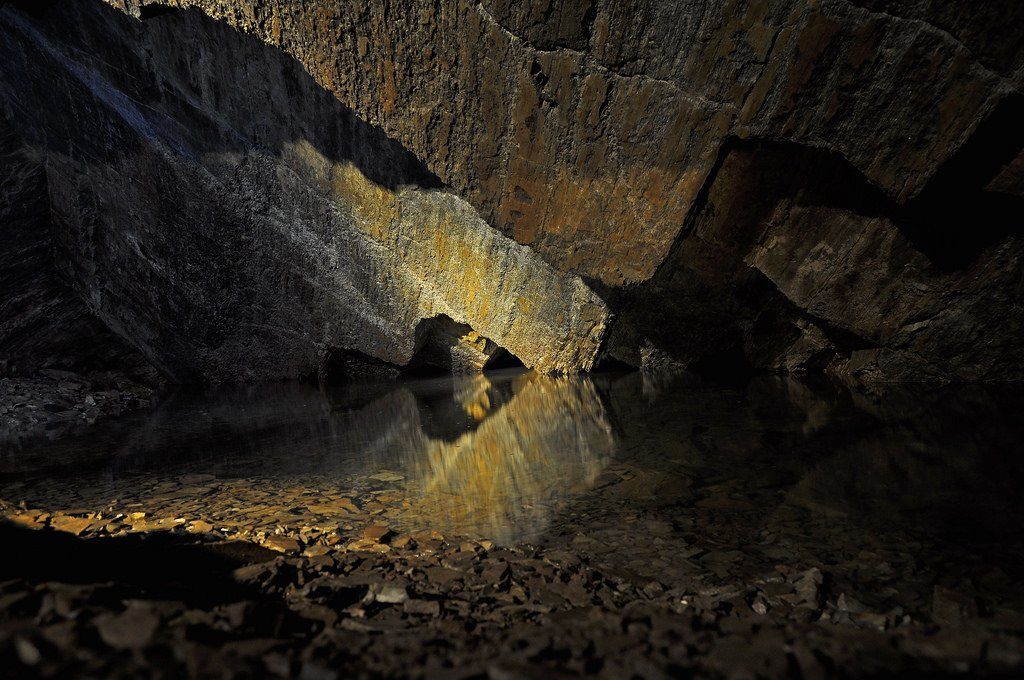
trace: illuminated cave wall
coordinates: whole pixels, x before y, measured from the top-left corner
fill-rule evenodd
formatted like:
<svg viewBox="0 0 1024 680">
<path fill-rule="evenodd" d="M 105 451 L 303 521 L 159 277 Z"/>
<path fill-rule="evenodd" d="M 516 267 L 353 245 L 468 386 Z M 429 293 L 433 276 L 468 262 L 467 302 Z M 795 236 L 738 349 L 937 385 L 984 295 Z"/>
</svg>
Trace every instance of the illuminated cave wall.
<svg viewBox="0 0 1024 680">
<path fill-rule="evenodd" d="M 856 381 L 903 379 L 1011 379 L 1023 377 L 1021 223 L 1024 68 L 1023 8 L 1012 1 L 968 6 L 915 0 L 847 0 L 705 3 L 670 0 L 527 2 L 299 2 L 295 0 L 180 0 L 161 2 L 78 0 L 66 3 L 7 3 L 0 12 L 4 34 L 3 111 L 28 148 L 45 160 L 56 231 L 77 292 L 102 321 L 175 378 L 253 379 L 306 373 L 337 347 L 402 365 L 414 355 L 416 324 L 443 313 L 511 351 L 530 367 L 585 370 L 603 355 L 635 365 L 661 360 L 701 368 L 743 367 L 784 371 L 826 370 Z"/>
</svg>

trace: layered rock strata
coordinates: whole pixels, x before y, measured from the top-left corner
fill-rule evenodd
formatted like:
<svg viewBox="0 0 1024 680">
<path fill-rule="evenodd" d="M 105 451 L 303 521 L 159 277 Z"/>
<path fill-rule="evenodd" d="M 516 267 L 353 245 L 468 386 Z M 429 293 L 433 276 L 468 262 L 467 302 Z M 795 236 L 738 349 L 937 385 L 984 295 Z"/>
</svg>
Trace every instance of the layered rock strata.
<svg viewBox="0 0 1024 680">
<path fill-rule="evenodd" d="M 75 2 L 47 12 L 38 20 L 7 6 L 0 13 L 4 35 L 0 89 L 8 117 L 30 149 L 45 160 L 50 207 L 60 235 L 59 256 L 69 265 L 72 285 L 105 324 L 132 341 L 155 366 L 174 379 L 247 380 L 311 375 L 332 348 L 351 349 L 397 365 L 407 364 L 416 351 L 416 329 L 422 320 L 444 314 L 508 350 L 529 366 L 548 371 L 586 370 L 593 365 L 607 319 L 607 307 L 578 277 L 560 274 L 534 252 L 491 229 L 466 202 L 451 194 L 413 156 L 326 93 L 288 56 L 193 10 L 141 22 L 96 2 Z"/>
<path fill-rule="evenodd" d="M 709 4 L 687 0 L 393 1 L 309 3 L 292 0 L 109 0 L 82 2 L 18 4 L 4 9 L 7 113 L 34 149 L 46 138 L 47 176 L 58 222 L 65 233 L 96 232 L 81 220 L 99 202 L 112 233 L 127 233 L 144 205 L 153 208 L 133 237 L 140 253 L 96 264 L 92 245 L 69 238 L 68 259 L 80 263 L 77 288 L 108 326 L 140 347 L 164 372 L 180 377 L 251 378 L 296 375 L 339 347 L 402 365 L 416 355 L 416 325 L 443 314 L 545 371 L 587 369 L 600 351 L 636 366 L 655 356 L 681 366 L 802 371 L 826 368 L 855 381 L 1024 379 L 1021 242 L 1024 81 L 1024 9 L 1010 1 L 967 7 L 921 0 L 782 0 Z M 160 279 L 189 267 L 218 275 L 189 289 Z M 222 248 L 172 248 L 160 233 L 192 233 Z M 118 272 L 119 287 L 81 274 L 109 266 Z M 146 191 L 129 195 L 128 182 L 103 178 L 139 177 Z M 62 83 L 62 102 L 39 81 Z M 610 338 L 606 304 L 619 316 Z"/>
</svg>

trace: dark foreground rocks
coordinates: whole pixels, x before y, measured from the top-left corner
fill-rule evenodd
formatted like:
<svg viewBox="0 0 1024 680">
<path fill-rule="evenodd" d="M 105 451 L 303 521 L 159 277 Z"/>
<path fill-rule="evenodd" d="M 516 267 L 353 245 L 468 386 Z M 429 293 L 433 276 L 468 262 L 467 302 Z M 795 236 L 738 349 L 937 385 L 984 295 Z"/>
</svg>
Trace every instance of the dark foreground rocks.
<svg viewBox="0 0 1024 680">
<path fill-rule="evenodd" d="M 129 433 L 76 453 L 73 437 L 6 461 L 0 472 L 0 668 L 14 677 L 53 676 L 543 677 L 586 676 L 814 677 L 919 674 L 1019 675 L 1024 663 L 1024 513 L 1019 494 L 1019 395 L 955 390 L 845 403 L 790 381 L 761 381 L 738 391 L 651 384 L 636 373 L 601 382 L 520 376 L 512 382 L 459 379 L 440 393 L 415 384 L 332 401 L 311 386 L 281 386 L 245 400 L 224 391 L 193 403 L 170 397 Z M 442 404 L 445 396 L 476 424 L 470 429 Z"/>
<path fill-rule="evenodd" d="M 888 537 L 848 524 L 837 514 L 820 517 L 790 509 L 759 510 L 742 496 L 743 483 L 721 482 L 689 492 L 677 480 L 650 469 L 612 465 L 597 479 L 598 491 L 563 508 L 568 516 L 537 545 L 519 541 L 506 545 L 420 527 L 429 515 L 403 487 L 401 474 L 385 470 L 362 479 L 362 491 L 340 496 L 291 480 L 221 480 L 210 474 L 189 474 L 165 481 L 131 479 L 86 486 L 37 485 L 43 507 L 1 502 L 0 542 L 9 558 L 0 562 L 0 660 L 13 676 L 170 677 L 273 675 L 283 677 L 672 677 L 691 673 L 701 677 L 861 677 L 887 673 L 1013 674 L 1024 668 L 1024 617 L 1011 559 L 997 558 L 1008 572 L 966 549 L 952 552 L 935 543 Z"/>
<path fill-rule="evenodd" d="M 935 589 L 931 614 L 877 613 L 856 600 L 830 590 L 827 576 L 815 569 L 741 587 L 697 591 L 631 582 L 593 568 L 577 553 L 528 547 L 498 548 L 484 541 L 453 544 L 435 531 L 394 538 L 386 555 L 374 550 L 328 551 L 309 557 L 278 557 L 244 543 L 212 542 L 171 533 L 91 540 L 3 525 L 3 545 L 23 556 L 19 564 L 4 564 L 0 592 L 0 652 L 7 674 L 20 676 L 151 677 L 268 675 L 310 678 L 390 676 L 399 677 L 668 677 L 690 672 L 705 677 L 869 676 L 879 672 L 1006 673 L 1020 670 L 1024 657 L 1024 616 L 992 611 L 979 618 L 976 603 L 950 590 Z"/>
</svg>

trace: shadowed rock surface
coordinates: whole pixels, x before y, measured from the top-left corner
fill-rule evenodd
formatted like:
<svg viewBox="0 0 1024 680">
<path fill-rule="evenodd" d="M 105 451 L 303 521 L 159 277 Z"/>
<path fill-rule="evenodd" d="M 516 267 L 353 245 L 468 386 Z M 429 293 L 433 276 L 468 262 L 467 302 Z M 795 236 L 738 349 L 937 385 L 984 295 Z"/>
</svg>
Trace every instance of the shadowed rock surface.
<svg viewBox="0 0 1024 680">
<path fill-rule="evenodd" d="M 442 314 L 539 370 L 586 370 L 604 347 L 612 358 L 636 365 L 655 355 L 692 368 L 733 367 L 801 372 L 827 369 L 852 381 L 1021 379 L 1021 247 L 1024 49 L 1018 4 L 996 2 L 969 9 L 917 0 L 894 3 L 790 0 L 713 4 L 674 1 L 446 2 L 301 3 L 288 0 L 177 0 L 162 2 L 80 0 L 66 3 L 6 3 L 4 13 L 4 115 L 44 171 L 59 260 L 76 294 L 103 323 L 173 379 L 245 380 L 317 373 L 330 352 L 345 350 L 404 366 L 417 351 L 416 326 Z"/>
<path fill-rule="evenodd" d="M 130 341 L 162 372 L 177 380 L 255 380 L 315 374 L 329 351 L 339 347 L 403 366 L 414 355 L 418 322 L 442 314 L 468 326 L 533 367 L 548 371 L 584 371 L 593 365 L 608 315 L 604 303 L 575 276 L 559 274 L 535 253 L 492 230 L 464 201 L 440 189 L 440 183 L 415 157 L 325 93 L 289 56 L 192 9 L 141 22 L 97 2 L 78 2 L 42 10 L 39 20 L 7 5 L 2 11 L 4 68 L 2 90 L 6 115 L 33 154 L 44 160 L 51 213 L 59 231 L 59 256 L 71 272 L 71 284 L 102 322 Z"/>
</svg>

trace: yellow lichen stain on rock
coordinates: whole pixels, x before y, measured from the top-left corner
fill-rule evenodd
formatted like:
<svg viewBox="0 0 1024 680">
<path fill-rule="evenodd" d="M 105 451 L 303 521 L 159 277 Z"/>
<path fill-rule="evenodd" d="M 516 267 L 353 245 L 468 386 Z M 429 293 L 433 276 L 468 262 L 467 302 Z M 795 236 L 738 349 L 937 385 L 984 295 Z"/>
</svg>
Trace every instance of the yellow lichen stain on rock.
<svg viewBox="0 0 1024 680">
<path fill-rule="evenodd" d="M 356 223 L 364 231 L 378 240 L 386 240 L 391 225 L 397 217 L 397 208 L 394 194 L 385 188 L 371 181 L 354 165 L 346 162 L 337 164 L 332 167 L 332 174 L 331 190 L 333 199 L 352 208 L 357 218 Z"/>
</svg>

